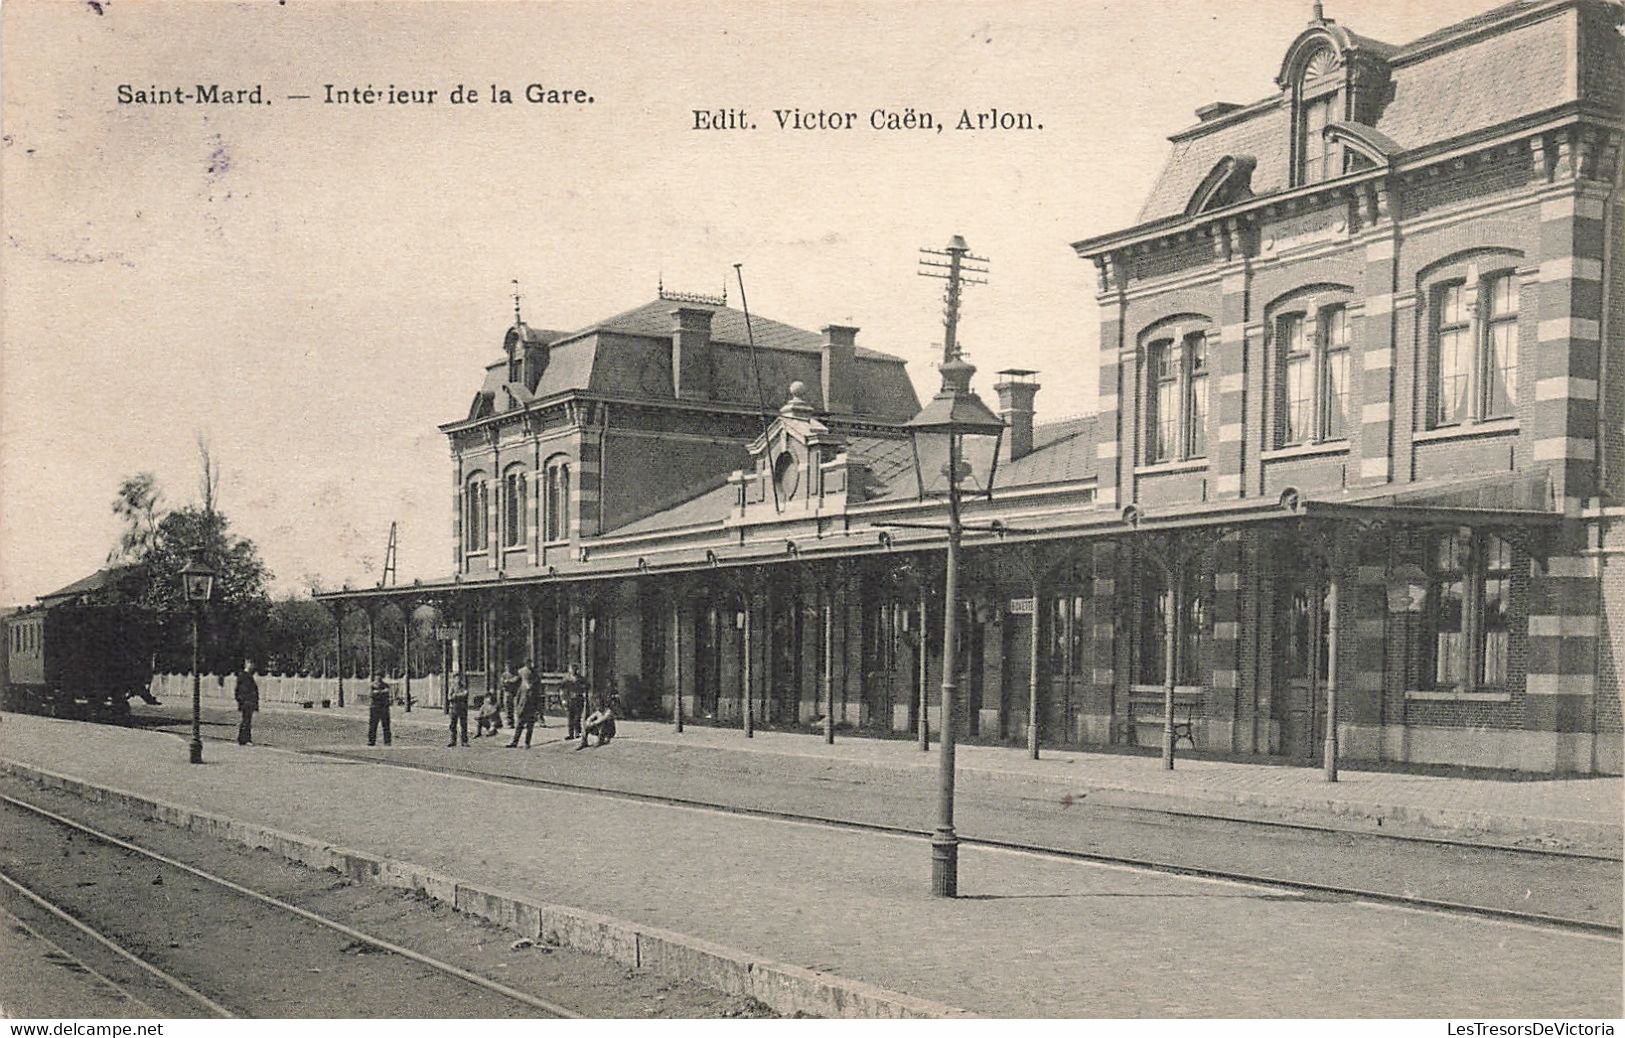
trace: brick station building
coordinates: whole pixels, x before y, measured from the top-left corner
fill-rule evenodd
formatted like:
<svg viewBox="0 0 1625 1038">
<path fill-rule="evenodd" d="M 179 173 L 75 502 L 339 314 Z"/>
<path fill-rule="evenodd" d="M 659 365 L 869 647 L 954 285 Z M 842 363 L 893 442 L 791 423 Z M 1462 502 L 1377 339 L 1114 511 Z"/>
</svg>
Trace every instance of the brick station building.
<svg viewBox="0 0 1625 1038">
<path fill-rule="evenodd" d="M 1166 734 L 1203 750 L 1319 760 L 1332 710 L 1342 759 L 1466 764 L 1540 772 L 1621 772 L 1620 672 L 1625 659 L 1625 358 L 1622 354 L 1620 155 L 1625 84 L 1620 5 L 1599 0 L 1519 0 L 1404 45 L 1377 42 L 1317 12 L 1288 49 L 1260 101 L 1208 104 L 1180 131 L 1136 225 L 1074 243 L 1098 273 L 1100 406 L 1097 416 L 1037 423 L 1034 372 L 1001 372 L 993 387 L 1006 427 L 993 493 L 968 501 L 958 725 L 970 739 L 1023 741 L 1033 700 L 1043 745 L 1157 745 Z M 465 419 L 443 426 L 453 450 L 453 575 L 437 582 L 324 596 L 340 607 L 433 602 L 459 630 L 455 666 L 489 688 L 502 661 L 528 654 L 547 672 L 579 660 L 599 689 L 614 685 L 634 713 L 791 728 L 822 717 L 877 734 L 932 724 L 941 668 L 942 502 L 919 500 L 905 423 L 920 407 L 897 358 L 856 346 L 857 329 L 831 326 L 817 334 L 756 318 L 754 361 L 743 315 L 720 300 L 666 294 L 575 334 L 536 331 L 517 318 Z"/>
</svg>

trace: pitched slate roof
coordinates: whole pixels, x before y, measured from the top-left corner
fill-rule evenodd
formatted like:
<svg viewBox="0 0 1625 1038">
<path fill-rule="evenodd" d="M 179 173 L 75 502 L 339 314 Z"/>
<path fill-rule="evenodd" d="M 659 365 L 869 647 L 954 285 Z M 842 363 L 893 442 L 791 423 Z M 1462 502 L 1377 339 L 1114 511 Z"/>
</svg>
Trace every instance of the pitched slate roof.
<svg viewBox="0 0 1625 1038">
<path fill-rule="evenodd" d="M 1096 475 L 1096 415 L 1070 418 L 1035 427 L 1033 451 L 1017 460 L 999 465 L 995 490 L 1084 480 Z M 863 488 L 863 500 L 893 500 L 913 497 L 917 492 L 912 445 L 907 437 L 854 435 L 847 441 L 847 456 L 869 469 Z M 737 489 L 724 483 L 712 485 L 611 531 L 614 536 L 645 533 L 723 521 L 736 502 Z M 749 463 L 741 452 L 741 467 Z"/>
<path fill-rule="evenodd" d="M 1373 127 L 1408 151 L 1447 140 L 1575 100 L 1575 87 L 1564 74 L 1572 60 L 1562 19 L 1541 18 L 1452 47 L 1449 41 L 1547 7 L 1558 8 L 1552 0 L 1514 0 L 1398 47 L 1350 34 L 1363 50 L 1390 61 L 1392 97 Z M 1212 127 L 1194 126 L 1174 135 L 1170 157 L 1151 190 L 1136 222 L 1145 223 L 1182 214 L 1192 195 L 1217 162 L 1228 155 L 1249 155 L 1258 160 L 1251 186 L 1255 196 L 1285 189 L 1290 183 L 1289 129 L 1290 109 L 1283 94 L 1271 94 L 1232 117 L 1214 118 Z"/>
<path fill-rule="evenodd" d="M 710 311 L 710 399 L 720 403 L 769 409 L 795 380 L 807 385 L 806 399 L 822 411 L 821 362 L 824 335 L 752 314 L 751 325 L 757 349 L 750 350 L 743 312 L 721 305 L 661 297 L 568 334 L 527 329 L 531 342 L 546 343 L 546 364 L 532 393 L 512 386 L 514 398 L 520 402 L 579 390 L 659 400 L 673 399 L 671 360 L 672 311 L 682 306 Z M 920 405 L 901 358 L 858 346 L 851 387 L 852 413 L 865 418 L 901 421 L 913 416 Z M 488 364 L 480 391 L 498 412 L 508 410 L 506 360 Z"/>
<path fill-rule="evenodd" d="M 744 346 L 750 342 L 744 312 L 722 305 L 658 298 L 572 333 L 571 338 L 598 330 L 644 336 L 669 337 L 672 331 L 672 311 L 680 307 L 711 311 L 711 340 L 716 343 L 728 343 Z M 749 320 L 757 348 L 819 352 L 823 343 L 821 334 L 753 314 Z M 860 359 L 901 360 L 893 355 L 859 347 L 856 352 Z"/>
</svg>

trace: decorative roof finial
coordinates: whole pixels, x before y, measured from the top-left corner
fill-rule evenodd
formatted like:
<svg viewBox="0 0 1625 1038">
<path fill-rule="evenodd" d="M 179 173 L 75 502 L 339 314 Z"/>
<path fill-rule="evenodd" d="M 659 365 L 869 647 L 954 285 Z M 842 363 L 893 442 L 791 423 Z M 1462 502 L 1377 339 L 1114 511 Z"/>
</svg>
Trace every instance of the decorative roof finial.
<svg viewBox="0 0 1625 1038">
<path fill-rule="evenodd" d="M 1322 0 L 1314 0 L 1312 7 L 1312 12 L 1311 23 L 1317 24 L 1325 21 Z"/>
<path fill-rule="evenodd" d="M 519 288 L 519 283 L 517 279 L 512 279 L 515 319 L 516 327 L 523 324 L 520 305 L 521 299 Z"/>
<path fill-rule="evenodd" d="M 663 272 L 657 273 L 657 298 L 664 299 Z"/>
</svg>

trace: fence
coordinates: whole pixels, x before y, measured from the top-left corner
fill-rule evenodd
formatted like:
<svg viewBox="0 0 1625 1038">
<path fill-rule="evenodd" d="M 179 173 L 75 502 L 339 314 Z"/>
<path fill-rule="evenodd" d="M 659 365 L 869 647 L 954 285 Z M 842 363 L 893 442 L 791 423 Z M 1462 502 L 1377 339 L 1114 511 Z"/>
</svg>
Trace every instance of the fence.
<svg viewBox="0 0 1625 1038">
<path fill-rule="evenodd" d="M 255 675 L 262 704 L 300 705 L 310 703 L 319 707 L 324 700 L 334 707 L 338 704 L 338 678 L 306 675 Z M 150 687 L 152 694 L 161 699 L 177 701 L 191 699 L 192 675 L 185 673 L 153 675 Z M 414 676 L 409 685 L 414 706 L 439 709 L 444 705 L 440 674 Z M 201 680 L 201 693 L 204 699 L 234 702 L 235 676 L 204 674 Z M 366 702 L 369 680 L 365 677 L 351 677 L 344 681 L 345 702 L 352 705 Z M 396 703 L 404 703 L 407 684 L 402 676 L 385 674 L 385 679 L 393 687 Z"/>
</svg>

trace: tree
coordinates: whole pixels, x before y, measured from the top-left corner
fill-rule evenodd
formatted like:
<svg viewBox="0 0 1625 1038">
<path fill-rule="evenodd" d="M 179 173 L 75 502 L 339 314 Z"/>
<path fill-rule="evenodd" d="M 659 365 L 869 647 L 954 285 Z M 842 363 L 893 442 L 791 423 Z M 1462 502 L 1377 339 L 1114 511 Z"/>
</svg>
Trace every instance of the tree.
<svg viewBox="0 0 1625 1038">
<path fill-rule="evenodd" d="M 202 663 L 209 669 L 234 669 L 246 655 L 257 659 L 273 647 L 266 621 L 271 608 L 266 588 L 271 578 L 253 541 L 232 532 L 228 518 L 218 510 L 219 467 L 204 438 L 198 437 L 203 503 L 166 511 L 159 508 L 162 494 L 151 473 L 139 473 L 122 481 L 112 509 L 125 522 L 118 543 L 109 556 L 130 577 L 120 585 L 120 597 L 152 609 L 159 615 L 160 633 L 157 664 L 162 669 L 184 669 L 190 666 L 190 607 L 180 585 L 179 571 L 197 556 L 217 571 L 213 595 L 203 623 Z"/>
<path fill-rule="evenodd" d="M 289 596 L 277 600 L 270 605 L 266 630 L 266 646 L 263 651 L 262 667 L 269 673 L 314 673 L 324 671 L 330 664 L 333 643 L 331 614 L 326 607 L 308 598 Z"/>
<path fill-rule="evenodd" d="M 111 507 L 123 524 L 118 543 L 109 553 L 107 560 L 109 565 L 130 565 L 142 562 L 156 540 L 158 523 L 161 517 L 159 503 L 162 495 L 151 472 L 144 472 L 125 478 Z"/>
<path fill-rule="evenodd" d="M 204 656 L 210 669 L 235 669 L 245 655 L 256 658 L 270 649 L 266 622 L 271 604 L 266 590 L 271 576 L 252 541 L 232 533 L 225 514 L 188 506 L 168 512 L 159 523 L 154 545 L 145 558 L 147 575 L 142 602 L 166 617 L 166 628 L 190 628 L 184 621 L 189 607 L 181 587 L 179 573 L 193 557 L 199 557 L 216 571 L 214 590 L 204 621 L 210 633 Z M 167 648 L 189 652 L 188 637 L 164 639 Z"/>
</svg>

